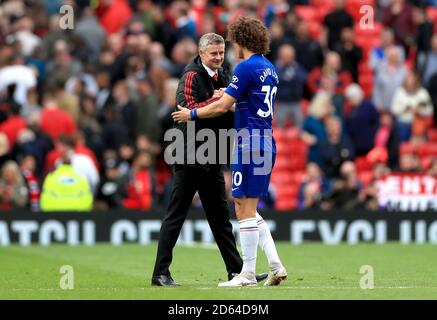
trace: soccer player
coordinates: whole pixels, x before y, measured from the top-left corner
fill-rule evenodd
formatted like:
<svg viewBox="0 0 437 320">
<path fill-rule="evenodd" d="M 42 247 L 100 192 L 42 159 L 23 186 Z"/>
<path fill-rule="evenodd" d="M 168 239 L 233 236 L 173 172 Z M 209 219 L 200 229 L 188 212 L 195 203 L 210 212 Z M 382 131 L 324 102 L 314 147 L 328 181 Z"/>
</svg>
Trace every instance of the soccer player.
<svg viewBox="0 0 437 320">
<path fill-rule="evenodd" d="M 243 266 L 239 275 L 227 282 L 219 284 L 219 286 L 247 286 L 256 285 L 255 273 L 256 269 L 257 248 L 258 244 L 266 255 L 269 263 L 270 273 L 264 285 L 269 286 L 279 285 L 287 277 L 287 273 L 278 256 L 275 245 L 268 226 L 263 219 L 257 212 L 258 199 L 267 193 L 272 169 L 275 161 L 276 148 L 272 133 L 272 120 L 274 99 L 277 91 L 278 79 L 275 68 L 264 56 L 269 50 L 269 33 L 267 28 L 257 19 L 249 17 L 241 17 L 229 26 L 228 35 L 239 58 L 243 60 L 236 68 L 231 82 L 220 99 L 203 108 L 189 110 L 178 106 L 179 110 L 171 115 L 176 122 L 184 122 L 191 120 L 216 117 L 225 113 L 235 105 L 235 127 L 238 137 L 232 165 L 232 192 L 235 199 L 235 208 L 240 227 L 240 239 L 243 256 Z M 262 169 L 259 160 L 255 161 L 255 157 L 261 157 L 265 160 Z M 265 164 L 269 167 L 265 171 Z M 257 138 L 259 143 L 254 143 Z"/>
</svg>

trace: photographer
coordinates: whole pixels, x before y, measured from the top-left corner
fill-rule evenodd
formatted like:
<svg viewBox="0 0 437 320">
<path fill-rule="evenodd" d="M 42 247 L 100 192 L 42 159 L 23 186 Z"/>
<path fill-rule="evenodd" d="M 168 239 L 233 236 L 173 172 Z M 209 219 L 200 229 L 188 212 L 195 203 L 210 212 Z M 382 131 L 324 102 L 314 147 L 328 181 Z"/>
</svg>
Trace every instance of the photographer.
<svg viewBox="0 0 437 320">
<path fill-rule="evenodd" d="M 425 117 L 432 116 L 433 114 L 433 109 L 431 99 L 429 93 L 420 84 L 419 78 L 414 72 L 410 71 L 407 75 L 403 86 L 396 90 L 392 103 L 391 110 L 398 122 L 400 130 L 400 138 L 401 142 L 409 141 L 412 134 L 412 130 L 414 126 L 415 136 L 423 134 L 426 128 L 426 121 Z"/>
</svg>

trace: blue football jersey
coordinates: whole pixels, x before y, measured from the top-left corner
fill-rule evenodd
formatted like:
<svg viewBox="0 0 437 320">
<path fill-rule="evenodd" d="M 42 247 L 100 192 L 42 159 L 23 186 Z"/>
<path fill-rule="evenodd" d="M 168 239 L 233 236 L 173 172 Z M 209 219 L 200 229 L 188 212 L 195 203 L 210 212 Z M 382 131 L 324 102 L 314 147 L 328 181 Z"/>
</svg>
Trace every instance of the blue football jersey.
<svg viewBox="0 0 437 320">
<path fill-rule="evenodd" d="M 276 153 L 276 147 L 272 132 L 272 119 L 273 115 L 275 98 L 279 81 L 275 68 L 262 54 L 254 54 L 250 58 L 239 63 L 235 69 L 232 81 L 224 92 L 237 99 L 235 111 L 235 129 L 239 132 L 244 129 L 248 130 L 250 137 L 247 138 L 238 136 L 237 146 L 240 152 L 250 152 L 262 150 L 270 152 Z"/>
</svg>

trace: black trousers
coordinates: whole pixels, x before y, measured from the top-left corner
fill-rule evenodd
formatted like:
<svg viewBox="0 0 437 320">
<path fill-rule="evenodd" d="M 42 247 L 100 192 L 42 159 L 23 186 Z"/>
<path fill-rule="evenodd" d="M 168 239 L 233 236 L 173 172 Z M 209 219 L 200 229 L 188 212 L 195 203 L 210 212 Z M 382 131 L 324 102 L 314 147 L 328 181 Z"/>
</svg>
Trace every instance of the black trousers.
<svg viewBox="0 0 437 320">
<path fill-rule="evenodd" d="M 173 188 L 170 202 L 167 213 L 162 222 L 156 260 L 153 275 L 166 275 L 170 276 L 169 268 L 173 257 L 173 249 L 176 243 L 196 191 L 198 191 L 207 219 L 225 264 L 229 276 L 232 273 L 240 273 L 243 263 L 236 247 L 235 237 L 232 232 L 232 225 L 229 220 L 230 216 L 226 198 L 225 187 L 225 183 L 223 173 L 219 168 L 208 171 L 201 168 L 176 166 L 175 171 Z"/>
</svg>

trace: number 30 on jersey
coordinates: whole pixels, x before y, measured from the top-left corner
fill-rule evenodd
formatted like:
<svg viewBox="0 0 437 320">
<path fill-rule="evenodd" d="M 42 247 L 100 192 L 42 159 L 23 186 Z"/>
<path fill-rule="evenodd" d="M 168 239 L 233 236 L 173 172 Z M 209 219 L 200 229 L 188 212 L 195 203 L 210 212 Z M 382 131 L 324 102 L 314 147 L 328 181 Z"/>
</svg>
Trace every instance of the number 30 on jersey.
<svg viewBox="0 0 437 320">
<path fill-rule="evenodd" d="M 258 115 L 264 118 L 266 118 L 272 115 L 273 111 L 274 99 L 277 92 L 277 88 L 276 86 L 272 88 L 271 87 L 271 86 L 267 85 L 263 86 L 261 91 L 266 93 L 264 103 L 267 104 L 268 110 L 264 111 L 260 108 L 257 112 Z"/>
</svg>

